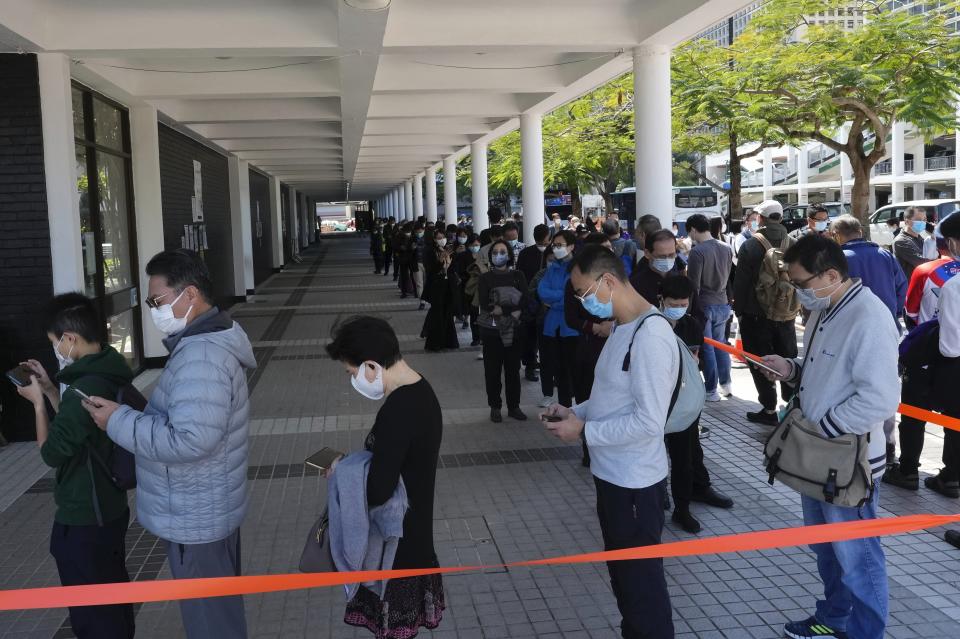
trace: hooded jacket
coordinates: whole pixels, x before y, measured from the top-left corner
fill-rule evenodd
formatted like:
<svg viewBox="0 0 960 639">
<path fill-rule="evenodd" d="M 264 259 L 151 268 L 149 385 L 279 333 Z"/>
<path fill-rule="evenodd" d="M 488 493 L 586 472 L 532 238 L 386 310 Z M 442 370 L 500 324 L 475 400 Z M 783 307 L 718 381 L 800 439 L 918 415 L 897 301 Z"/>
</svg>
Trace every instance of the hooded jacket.
<svg viewBox="0 0 960 639">
<path fill-rule="evenodd" d="M 97 427 L 89 413 L 83 408 L 80 396 L 72 390 L 76 388 L 88 395 L 112 399 L 116 397 L 118 389 L 132 382 L 133 374 L 122 355 L 111 347 L 106 347 L 101 352 L 85 356 L 64 368 L 56 377 L 56 381 L 68 386 L 61 399 L 58 411 L 50 425 L 48 438 L 39 451 L 43 460 L 48 466 L 56 469 L 54 496 L 57 507 L 55 521 L 67 525 L 97 525 L 91 481 L 91 469 L 87 465 L 87 445 L 92 446 L 103 460 L 108 458 L 112 445 L 106 434 Z M 128 507 L 126 492 L 115 487 L 94 461 L 91 465 L 103 521 L 109 523 L 122 515 Z"/>
<path fill-rule="evenodd" d="M 247 334 L 226 313 L 214 308 L 199 317 L 180 333 L 163 340 L 171 355 L 143 413 L 121 406 L 109 419 L 107 431 L 112 439 L 136 456 L 137 480 L 137 519 L 149 530 L 160 538 L 177 543 L 194 544 L 207 543 L 224 539 L 240 526 L 247 510 L 248 498 L 247 486 L 249 407 L 246 370 L 257 366 Z"/>
</svg>

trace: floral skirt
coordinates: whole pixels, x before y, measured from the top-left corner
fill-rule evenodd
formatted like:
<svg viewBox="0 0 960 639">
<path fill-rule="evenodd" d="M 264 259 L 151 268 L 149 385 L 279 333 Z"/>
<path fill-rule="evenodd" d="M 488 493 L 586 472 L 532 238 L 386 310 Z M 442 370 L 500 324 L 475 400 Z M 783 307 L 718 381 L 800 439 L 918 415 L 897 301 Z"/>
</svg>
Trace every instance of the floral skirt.
<svg viewBox="0 0 960 639">
<path fill-rule="evenodd" d="M 364 627 L 373 633 L 376 639 L 409 639 L 417 635 L 421 626 L 432 630 L 438 626 L 442 618 L 445 607 L 442 579 L 439 574 L 392 580 L 388 582 L 383 601 L 365 586 L 361 586 L 352 600 L 347 604 L 344 620 L 349 625 Z"/>
</svg>

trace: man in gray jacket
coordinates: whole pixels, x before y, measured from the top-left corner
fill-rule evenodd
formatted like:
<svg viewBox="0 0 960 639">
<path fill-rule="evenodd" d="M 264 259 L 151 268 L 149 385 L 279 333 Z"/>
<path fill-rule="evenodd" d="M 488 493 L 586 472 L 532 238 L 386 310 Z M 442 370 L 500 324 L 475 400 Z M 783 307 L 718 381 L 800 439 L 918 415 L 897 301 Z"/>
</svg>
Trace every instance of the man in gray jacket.
<svg viewBox="0 0 960 639">
<path fill-rule="evenodd" d="M 240 527 L 248 506 L 247 488 L 249 401 L 245 369 L 256 367 L 251 345 L 242 328 L 211 303 L 212 284 L 205 264 L 195 252 L 181 249 L 159 253 L 148 262 L 149 296 L 145 301 L 158 328 L 168 336 L 163 342 L 171 355 L 143 413 L 96 396 L 85 406 L 112 440 L 135 455 L 137 478 L 137 517 L 142 525 L 166 542 L 168 562 L 174 578 L 240 576 Z M 180 609 L 188 638 L 244 638 L 247 632 L 241 596 L 183 600 Z"/>
</svg>

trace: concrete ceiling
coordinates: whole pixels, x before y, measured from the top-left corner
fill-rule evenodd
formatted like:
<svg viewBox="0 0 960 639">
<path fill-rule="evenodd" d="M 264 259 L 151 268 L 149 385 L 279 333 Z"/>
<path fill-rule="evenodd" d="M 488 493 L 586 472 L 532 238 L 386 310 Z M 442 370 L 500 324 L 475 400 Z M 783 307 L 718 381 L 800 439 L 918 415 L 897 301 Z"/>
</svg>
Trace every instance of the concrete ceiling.
<svg viewBox="0 0 960 639">
<path fill-rule="evenodd" d="M 645 44 L 675 45 L 749 4 L 742 0 L 393 0 L 384 11 L 360 10 L 373 0 L 125 0 L 0 0 L 0 49 L 61 52 L 75 59 L 74 77 L 124 103 L 153 103 L 166 120 L 320 200 L 341 200 L 349 181 L 351 199 L 372 199 L 450 155 L 465 156 L 472 141 L 492 141 L 518 126 L 518 116 L 526 112 L 546 112 L 631 69 L 630 50 Z"/>
</svg>

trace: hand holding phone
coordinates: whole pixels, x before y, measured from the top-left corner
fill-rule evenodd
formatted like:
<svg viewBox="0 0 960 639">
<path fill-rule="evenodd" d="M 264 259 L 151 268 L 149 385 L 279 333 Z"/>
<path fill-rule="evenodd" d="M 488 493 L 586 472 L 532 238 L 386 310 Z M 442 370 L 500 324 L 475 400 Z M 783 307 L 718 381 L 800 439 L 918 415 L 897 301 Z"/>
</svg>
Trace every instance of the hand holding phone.
<svg viewBox="0 0 960 639">
<path fill-rule="evenodd" d="M 25 387 L 31 385 L 33 379 L 37 376 L 34 372 L 22 364 L 6 372 L 6 376 L 9 381 L 19 387 Z"/>
<path fill-rule="evenodd" d="M 541 420 L 545 422 L 558 422 L 563 421 L 564 418 L 558 415 L 552 414 L 545 414 L 547 413 L 541 415 Z"/>
<path fill-rule="evenodd" d="M 323 472 L 330 470 L 337 460 L 344 456 L 343 453 L 328 447 L 325 447 L 308 457 L 304 462 L 305 465 L 315 468 Z"/>
</svg>

